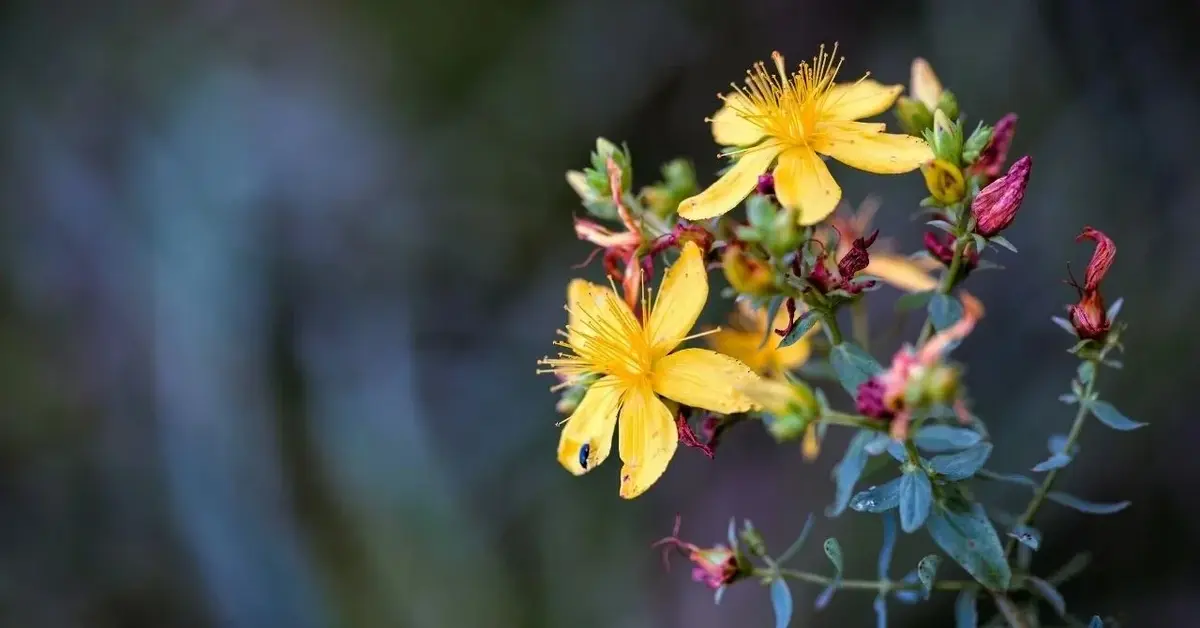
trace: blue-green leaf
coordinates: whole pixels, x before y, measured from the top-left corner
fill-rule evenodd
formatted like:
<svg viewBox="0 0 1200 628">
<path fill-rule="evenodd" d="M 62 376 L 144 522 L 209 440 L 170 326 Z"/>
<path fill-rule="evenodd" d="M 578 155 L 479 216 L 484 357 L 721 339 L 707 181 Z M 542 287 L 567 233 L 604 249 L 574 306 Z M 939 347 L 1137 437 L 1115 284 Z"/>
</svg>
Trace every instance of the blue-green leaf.
<svg viewBox="0 0 1200 628">
<path fill-rule="evenodd" d="M 810 514 L 807 519 L 799 536 L 787 550 L 776 559 L 776 562 L 781 565 L 789 561 L 803 546 L 811 530 L 814 523 L 814 517 Z"/>
<path fill-rule="evenodd" d="M 922 469 L 914 469 L 902 475 L 900 487 L 899 506 L 901 527 L 904 532 L 909 533 L 916 531 L 924 524 L 930 512 L 933 498 L 930 480 Z"/>
<path fill-rule="evenodd" d="M 1104 622 L 1098 615 L 1094 615 L 1090 621 L 1089 620 L 1088 628 L 1104 628 Z"/>
<path fill-rule="evenodd" d="M 978 432 L 970 429 L 945 425 L 931 425 L 918 430 L 912 439 L 918 448 L 929 452 L 938 453 L 961 450 L 979 443 L 982 437 Z"/>
<path fill-rule="evenodd" d="M 1078 400 L 1078 397 L 1074 394 L 1063 394 L 1058 397 L 1059 401 L 1066 404 L 1071 405 L 1075 404 Z"/>
<path fill-rule="evenodd" d="M 883 540 L 878 558 L 877 569 L 878 577 L 882 580 L 890 579 L 888 575 L 890 564 L 896 541 L 896 523 L 895 516 L 890 513 L 885 513 L 882 518 L 883 522 Z"/>
<path fill-rule="evenodd" d="M 1031 470 L 1035 472 L 1044 472 L 1065 467 L 1072 461 L 1072 457 L 1064 453 L 1057 453 L 1052 455 L 1047 459 L 1034 466 Z"/>
<path fill-rule="evenodd" d="M 774 322 L 780 310 L 786 299 L 783 295 L 778 295 L 771 298 L 767 306 L 766 322 L 768 322 L 762 339 L 760 343 L 759 350 L 763 349 L 767 344 L 774 332 Z"/>
<path fill-rule="evenodd" d="M 963 313 L 962 304 L 956 299 L 946 294 L 936 293 L 929 299 L 928 312 L 930 319 L 936 329 L 940 331 L 952 325 L 962 317 Z"/>
<path fill-rule="evenodd" d="M 1090 361 L 1081 362 L 1077 370 L 1077 379 L 1081 384 L 1086 385 L 1090 383 L 1093 379 L 1095 374 L 1095 364 Z"/>
<path fill-rule="evenodd" d="M 1097 400 L 1089 403 L 1089 409 L 1094 416 L 1110 428 L 1121 431 L 1129 431 L 1148 425 L 1145 423 L 1137 422 L 1130 419 L 1123 414 L 1111 404 L 1104 401 Z"/>
<path fill-rule="evenodd" d="M 1016 539 L 1024 545 L 1035 551 L 1040 548 L 1041 534 L 1037 529 L 1023 525 L 1017 525 L 1007 535 Z"/>
<path fill-rule="evenodd" d="M 745 204 L 749 224 L 761 231 L 765 231 L 771 228 L 777 210 L 773 201 L 767 196 L 755 194 L 748 197 Z"/>
<path fill-rule="evenodd" d="M 954 235 L 954 226 L 944 220 L 937 219 L 928 221 L 924 224 L 934 227 L 952 235 Z"/>
<path fill-rule="evenodd" d="M 807 310 L 802 313 L 794 326 L 780 341 L 778 347 L 783 348 L 794 344 L 813 328 L 819 320 L 819 316 L 815 315 L 812 310 Z"/>
<path fill-rule="evenodd" d="M 1011 572 L 997 534 L 981 505 L 973 503 L 967 512 L 952 511 L 941 505 L 935 507 L 926 525 L 930 535 L 938 546 L 978 581 L 989 589 L 1006 590 L 1011 582 Z"/>
<path fill-rule="evenodd" d="M 737 535 L 736 518 L 731 517 L 728 528 L 727 537 L 730 548 L 737 548 Z"/>
<path fill-rule="evenodd" d="M 971 477 L 983 466 L 993 449 L 993 445 L 988 442 L 981 442 L 969 448 L 957 453 L 940 455 L 933 458 L 929 461 L 929 465 L 932 470 L 952 481 L 964 480 Z"/>
<path fill-rule="evenodd" d="M 849 394 L 856 395 L 860 385 L 883 370 L 877 361 L 870 355 L 853 343 L 844 342 L 833 347 L 830 352 L 829 360 L 840 383 Z"/>
<path fill-rule="evenodd" d="M 977 591 L 973 588 L 969 587 L 963 589 L 957 597 L 955 604 L 955 628 L 978 628 L 978 614 L 976 606 Z"/>
<path fill-rule="evenodd" d="M 1052 316 L 1051 321 L 1057 326 L 1063 329 L 1073 336 L 1077 336 L 1077 333 L 1071 323 L 1062 317 Z"/>
<path fill-rule="evenodd" d="M 901 312 L 914 310 L 926 307 L 930 299 L 936 293 L 932 291 L 922 291 L 924 292 L 907 293 L 898 298 L 894 305 L 896 312 Z"/>
<path fill-rule="evenodd" d="M 887 615 L 886 600 L 881 592 L 874 600 L 873 606 L 876 616 L 876 628 L 887 628 Z"/>
<path fill-rule="evenodd" d="M 919 563 L 917 569 L 918 577 L 921 583 L 925 599 L 928 599 L 932 591 L 935 577 L 941 560 L 939 556 L 931 554 L 924 557 Z"/>
<path fill-rule="evenodd" d="M 1018 252 L 1016 247 L 1012 243 L 1002 236 L 993 236 L 989 241 L 993 244 L 998 245 L 1014 253 Z"/>
<path fill-rule="evenodd" d="M 1006 473 L 1000 473 L 981 468 L 977 473 L 978 476 L 986 479 L 1016 484 L 1029 487 L 1037 487 L 1038 483 L 1032 479 L 1018 474 Z"/>
<path fill-rule="evenodd" d="M 776 621 L 776 628 L 785 628 L 789 625 L 793 612 L 793 602 L 791 593 L 785 581 L 781 578 L 771 581 L 770 590 L 770 595 Z"/>
<path fill-rule="evenodd" d="M 882 513 L 897 507 L 900 502 L 903 478 L 899 477 L 879 486 L 873 486 L 854 495 L 851 499 L 849 505 L 853 510 L 861 512 Z"/>
<path fill-rule="evenodd" d="M 828 605 L 834 593 L 840 586 L 843 577 L 844 561 L 840 543 L 834 538 L 828 538 L 824 544 L 824 551 L 834 566 L 835 572 L 832 583 L 825 589 L 819 595 L 815 601 L 815 608 L 819 610 Z"/>
<path fill-rule="evenodd" d="M 1105 515 L 1117 513 L 1131 505 L 1131 501 L 1123 501 L 1115 503 L 1100 503 L 1090 502 L 1068 494 L 1056 491 L 1052 491 L 1046 497 L 1052 501 L 1084 513 Z"/>
<path fill-rule="evenodd" d="M 1106 313 L 1106 317 L 1110 322 L 1115 320 L 1122 308 L 1123 302 L 1123 298 L 1117 298 L 1108 309 Z"/>
<path fill-rule="evenodd" d="M 886 451 L 895 442 L 888 433 L 876 434 L 876 437 L 870 441 L 865 446 L 865 450 L 872 456 L 878 455 Z"/>
<path fill-rule="evenodd" d="M 846 508 L 853 494 L 855 484 L 862 474 L 869 456 L 865 450 L 865 445 L 875 437 L 875 433 L 869 430 L 860 430 L 850 442 L 843 458 L 834 469 L 834 480 L 836 485 L 835 502 L 825 510 L 828 517 L 838 517 Z"/>
<path fill-rule="evenodd" d="M 719 605 L 722 599 L 727 587 L 724 585 L 718 587 L 714 593 L 714 605 Z"/>
<path fill-rule="evenodd" d="M 1040 578 L 1032 576 L 1028 576 L 1026 580 L 1036 594 L 1044 599 L 1054 610 L 1058 616 L 1063 617 L 1066 615 L 1065 601 L 1063 597 L 1052 584 Z"/>
</svg>

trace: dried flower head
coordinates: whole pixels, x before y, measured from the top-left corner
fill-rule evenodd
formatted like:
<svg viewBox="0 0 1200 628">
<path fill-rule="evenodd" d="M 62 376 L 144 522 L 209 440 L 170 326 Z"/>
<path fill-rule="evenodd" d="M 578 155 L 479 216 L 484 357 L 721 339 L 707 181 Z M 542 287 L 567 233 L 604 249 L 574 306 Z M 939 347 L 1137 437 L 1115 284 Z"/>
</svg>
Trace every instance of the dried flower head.
<svg viewBox="0 0 1200 628">
<path fill-rule="evenodd" d="M 1068 307 L 1071 323 L 1080 338 L 1101 341 L 1107 336 L 1112 324 L 1107 314 L 1103 298 L 1099 290 L 1101 283 L 1114 261 L 1116 249 L 1112 240 L 1102 232 L 1087 225 L 1075 241 L 1090 240 L 1097 244 L 1086 270 L 1084 284 L 1080 285 L 1071 277 L 1067 282 L 1078 290 L 1079 302 Z"/>
</svg>

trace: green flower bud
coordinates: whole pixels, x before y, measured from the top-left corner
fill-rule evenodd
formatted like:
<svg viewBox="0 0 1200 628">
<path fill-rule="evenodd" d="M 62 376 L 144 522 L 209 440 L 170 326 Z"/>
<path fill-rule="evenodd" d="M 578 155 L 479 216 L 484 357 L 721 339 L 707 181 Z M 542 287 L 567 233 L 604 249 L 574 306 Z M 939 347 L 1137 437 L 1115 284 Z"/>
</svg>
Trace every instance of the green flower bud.
<svg viewBox="0 0 1200 628">
<path fill-rule="evenodd" d="M 611 157 L 621 170 L 622 174 L 621 179 L 622 193 L 628 193 L 632 187 L 632 159 L 627 147 L 619 148 L 607 139 L 601 137 L 596 139 L 596 150 L 592 155 L 591 163 L 592 171 L 587 173 L 589 177 L 589 181 L 594 188 L 600 188 L 602 194 L 606 197 L 611 196 L 607 171 L 607 160 Z"/>
<path fill-rule="evenodd" d="M 926 376 L 926 386 L 930 400 L 935 403 L 951 405 L 958 399 L 959 387 L 959 371 L 955 368 L 946 364 L 933 368 Z"/>
<path fill-rule="evenodd" d="M 933 120 L 932 139 L 931 143 L 936 157 L 957 166 L 961 163 L 963 144 L 963 135 L 961 126 L 956 123 L 951 122 L 949 118 L 940 108 L 934 113 Z"/>
<path fill-rule="evenodd" d="M 765 421 L 768 432 L 777 442 L 782 443 L 798 440 L 804 436 L 810 422 L 799 415 L 790 412 L 777 415 L 771 415 L 770 419 Z"/>
<path fill-rule="evenodd" d="M 954 120 L 958 118 L 960 112 L 957 100 L 953 93 L 949 90 L 943 90 L 940 95 L 937 105 L 937 110 L 943 111 L 949 119 Z"/>
<path fill-rule="evenodd" d="M 920 137 L 923 135 L 924 131 L 932 127 L 933 121 L 933 115 L 925 104 L 918 100 L 906 97 L 899 97 L 895 104 L 894 113 L 901 127 L 906 133 Z"/>
<path fill-rule="evenodd" d="M 798 223 L 798 216 L 795 208 L 784 208 L 775 215 L 768 233 L 766 244 L 767 248 L 775 255 L 782 255 L 797 248 L 800 244 L 801 232 Z"/>
<path fill-rule="evenodd" d="M 980 155 L 987 147 L 993 135 L 994 128 L 980 123 L 972 134 L 965 140 L 963 150 L 963 161 L 968 164 L 973 164 L 979 159 Z"/>
</svg>

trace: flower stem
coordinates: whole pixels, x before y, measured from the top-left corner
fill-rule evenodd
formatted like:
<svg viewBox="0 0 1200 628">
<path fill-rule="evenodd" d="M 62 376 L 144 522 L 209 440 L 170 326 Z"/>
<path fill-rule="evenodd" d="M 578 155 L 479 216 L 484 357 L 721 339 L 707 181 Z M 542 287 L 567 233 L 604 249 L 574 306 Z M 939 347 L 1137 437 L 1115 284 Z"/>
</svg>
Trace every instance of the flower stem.
<svg viewBox="0 0 1200 628">
<path fill-rule="evenodd" d="M 942 295 L 949 294 L 953 288 L 962 265 L 965 251 L 971 240 L 963 235 L 959 235 L 956 241 L 950 265 L 942 276 L 936 291 Z M 933 322 L 931 317 L 927 317 L 918 340 L 917 346 L 924 344 L 932 334 L 934 330 Z"/>
<path fill-rule="evenodd" d="M 1083 393 L 1078 400 L 1079 407 L 1062 449 L 1065 452 L 1070 452 L 1079 438 L 1089 410 L 1089 401 L 1095 386 L 1095 381 L 1097 374 L 1096 359 L 1088 360 L 1093 366 L 1093 374 L 1084 387 Z M 1015 527 L 1026 526 L 1030 524 L 1050 491 L 1058 475 L 1059 469 L 1055 469 L 1048 472 L 1039 488 L 1038 488 L 1023 514 L 1018 518 Z M 1005 548 L 1005 556 L 1010 558 L 1016 546 L 1017 540 L 1010 537 Z"/>
<path fill-rule="evenodd" d="M 823 413 L 820 418 L 822 422 L 831 424 L 875 430 L 881 432 L 885 432 L 889 429 L 887 422 L 869 417 L 858 415 L 842 413 L 830 410 Z"/>
<path fill-rule="evenodd" d="M 837 321 L 835 312 L 827 311 L 822 314 L 822 323 L 832 347 L 843 343 L 843 336 Z"/>
<path fill-rule="evenodd" d="M 784 577 L 820 585 L 828 586 L 837 582 L 838 588 L 847 589 L 885 591 L 918 590 L 922 588 L 922 584 L 887 580 L 843 580 L 839 582 L 834 578 L 797 570 L 783 569 L 777 572 Z M 973 585 L 972 581 L 948 580 L 940 580 L 935 582 L 933 588 L 937 590 L 948 591 L 957 591 Z M 765 576 L 770 574 L 765 570 L 761 573 L 756 570 L 755 576 Z"/>
<path fill-rule="evenodd" d="M 869 333 L 869 315 L 865 304 L 865 300 L 861 299 L 853 303 L 851 311 L 851 332 L 852 337 L 864 351 L 869 351 L 870 334 Z"/>
</svg>

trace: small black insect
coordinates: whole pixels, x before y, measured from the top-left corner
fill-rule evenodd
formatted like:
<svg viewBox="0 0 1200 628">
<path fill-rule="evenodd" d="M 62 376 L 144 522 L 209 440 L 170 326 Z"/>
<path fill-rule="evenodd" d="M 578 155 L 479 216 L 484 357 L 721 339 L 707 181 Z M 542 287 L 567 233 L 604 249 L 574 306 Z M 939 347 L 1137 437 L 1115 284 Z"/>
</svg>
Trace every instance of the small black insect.
<svg viewBox="0 0 1200 628">
<path fill-rule="evenodd" d="M 585 471 L 588 467 L 589 461 L 590 447 L 590 443 L 585 443 L 580 447 L 579 454 L 579 464 Z"/>
</svg>

